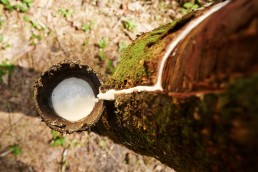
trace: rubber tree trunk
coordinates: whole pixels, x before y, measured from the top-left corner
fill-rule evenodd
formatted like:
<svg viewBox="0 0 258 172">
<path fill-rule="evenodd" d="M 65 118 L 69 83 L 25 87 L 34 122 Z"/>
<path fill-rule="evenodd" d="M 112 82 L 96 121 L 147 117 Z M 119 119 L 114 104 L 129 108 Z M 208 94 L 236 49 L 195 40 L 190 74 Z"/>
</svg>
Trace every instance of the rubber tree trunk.
<svg viewBox="0 0 258 172">
<path fill-rule="evenodd" d="M 258 0 L 234 0 L 209 16 L 182 39 L 170 53 L 162 72 L 162 91 L 146 91 L 127 94 L 115 94 L 115 101 L 105 101 L 105 110 L 99 121 L 92 130 L 100 134 L 105 135 L 141 154 L 152 156 L 179 172 L 184 171 L 258 171 L 258 76 Z M 111 80 L 101 90 L 105 92 L 111 88 L 120 89 L 130 88 L 140 85 L 154 85 L 158 80 L 158 73 L 161 61 L 168 49 L 169 44 L 200 16 L 205 14 L 204 10 L 191 14 L 181 19 L 142 35 L 127 48 L 117 69 Z"/>
</svg>

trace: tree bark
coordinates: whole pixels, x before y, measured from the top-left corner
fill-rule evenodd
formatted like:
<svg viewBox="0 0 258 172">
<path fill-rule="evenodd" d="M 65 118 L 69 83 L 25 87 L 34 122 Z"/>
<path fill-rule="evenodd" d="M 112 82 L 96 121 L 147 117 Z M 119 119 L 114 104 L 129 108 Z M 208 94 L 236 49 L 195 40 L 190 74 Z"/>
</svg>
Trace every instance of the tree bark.
<svg viewBox="0 0 258 172">
<path fill-rule="evenodd" d="M 137 92 L 129 94 L 117 94 L 114 101 L 105 101 L 105 110 L 100 120 L 92 130 L 100 134 L 105 135 L 139 153 L 154 157 L 178 171 L 258 171 L 258 97 L 258 40 L 258 0 L 234 0 L 208 17 L 191 31 L 187 36 L 183 38 L 171 53 L 166 61 L 162 74 L 162 91 L 146 92 Z M 139 85 L 154 85 L 158 79 L 157 73 L 160 66 L 160 62 L 166 51 L 168 45 L 172 41 L 198 17 L 204 14 L 203 10 L 190 14 L 182 19 L 144 34 L 132 43 L 125 52 L 121 62 L 112 78 L 102 89 L 103 91 L 113 88 L 120 89 L 133 87 Z"/>
</svg>

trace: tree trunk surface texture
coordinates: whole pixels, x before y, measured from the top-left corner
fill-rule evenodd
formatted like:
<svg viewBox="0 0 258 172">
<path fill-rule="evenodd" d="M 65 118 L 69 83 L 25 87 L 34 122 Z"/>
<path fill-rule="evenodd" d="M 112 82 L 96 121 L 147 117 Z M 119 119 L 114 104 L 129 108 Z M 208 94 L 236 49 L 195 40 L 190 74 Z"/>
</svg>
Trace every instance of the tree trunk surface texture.
<svg viewBox="0 0 258 172">
<path fill-rule="evenodd" d="M 226 5 L 208 17 L 191 31 L 188 35 L 181 40 L 166 61 L 162 74 L 162 91 L 146 91 L 127 94 L 117 94 L 114 101 L 105 101 L 105 109 L 103 115 L 92 130 L 102 135 L 106 135 L 117 142 L 124 145 L 138 153 L 154 157 L 179 172 L 188 171 L 258 171 L 258 49 L 258 0 L 233 0 Z M 154 85 L 158 79 L 157 75 L 161 60 L 171 42 L 198 17 L 210 9 L 207 9 L 192 13 L 181 19 L 144 34 L 136 39 L 125 51 L 120 64 L 111 79 L 102 87 L 103 92 L 112 88 L 119 89 L 129 88 L 141 85 Z"/>
</svg>

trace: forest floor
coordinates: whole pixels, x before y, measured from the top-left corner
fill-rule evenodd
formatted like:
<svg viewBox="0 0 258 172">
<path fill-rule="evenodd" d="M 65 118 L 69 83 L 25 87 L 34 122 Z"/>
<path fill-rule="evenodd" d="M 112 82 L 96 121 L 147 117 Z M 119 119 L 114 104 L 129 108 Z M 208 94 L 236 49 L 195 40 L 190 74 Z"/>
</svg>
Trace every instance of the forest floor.
<svg viewBox="0 0 258 172">
<path fill-rule="evenodd" d="M 69 171 L 84 172 L 105 171 L 109 172 L 146 171 L 162 171 L 167 172 L 174 171 L 153 158 L 139 155 L 120 145 L 115 144 L 109 139 L 90 132 L 86 132 L 64 135 L 54 132 L 43 123 L 35 111 L 33 99 L 33 85 L 40 73 L 52 65 L 64 59 L 78 60 L 92 67 L 101 77 L 104 81 L 112 74 L 120 60 L 120 56 L 124 48 L 129 44 L 139 35 L 182 16 L 185 9 L 181 8 L 177 1 L 171 0 L 146 0 L 142 1 L 130 0 L 79 0 L 75 1 L 67 0 L 58 1 L 50 0 L 28 0 L 16 1 L 1 0 L 0 7 L 0 171 L 6 171 L 10 172 L 17 171 Z"/>
</svg>

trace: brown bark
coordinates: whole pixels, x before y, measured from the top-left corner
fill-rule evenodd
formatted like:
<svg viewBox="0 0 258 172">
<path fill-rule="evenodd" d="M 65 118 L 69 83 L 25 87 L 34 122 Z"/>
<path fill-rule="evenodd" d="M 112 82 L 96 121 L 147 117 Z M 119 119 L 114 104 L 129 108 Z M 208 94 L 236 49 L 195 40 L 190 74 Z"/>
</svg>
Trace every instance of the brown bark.
<svg viewBox="0 0 258 172">
<path fill-rule="evenodd" d="M 231 79 L 229 78 L 244 76 L 251 73 L 257 69 L 258 59 L 253 56 L 258 54 L 257 31 L 258 23 L 257 19 L 258 11 L 257 7 L 258 1 L 250 1 L 238 0 L 225 7 L 224 9 L 212 15 L 195 29 L 181 42 L 176 51 L 170 54 L 175 53 L 174 57 L 170 57 L 166 64 L 162 78 L 164 87 L 168 90 L 180 92 L 184 91 L 222 89 L 226 87 L 224 83 Z"/>
<path fill-rule="evenodd" d="M 258 92 L 258 79 L 257 75 L 258 55 L 258 1 L 252 0 L 235 0 L 213 14 L 198 26 L 185 38 L 179 44 L 166 62 L 162 77 L 162 83 L 164 90 L 159 92 L 146 92 L 117 95 L 115 102 L 106 102 L 106 110 L 94 130 L 99 133 L 105 135 L 139 153 L 155 157 L 177 171 L 257 171 L 258 151 L 257 145 L 258 141 L 258 117 L 258 102 L 256 96 Z M 146 37 L 152 36 L 158 33 L 162 36 L 154 42 L 144 44 L 143 51 L 151 51 L 155 53 L 144 52 L 150 56 L 144 60 L 144 68 L 147 74 L 143 74 L 142 78 L 134 78 L 130 75 L 126 75 L 119 68 L 108 85 L 118 88 L 126 88 L 147 83 L 146 79 L 155 82 L 156 73 L 152 66 L 157 66 L 166 48 L 162 46 L 181 32 L 190 23 L 186 21 L 166 30 L 161 32 L 157 29 L 138 38 L 128 49 L 124 58 L 128 60 L 134 58 L 135 49 L 142 45 L 142 41 L 146 41 Z M 154 57 L 157 49 L 161 50 L 159 55 Z M 198 12 L 190 18 L 194 18 L 202 13 Z M 120 66 L 128 65 L 125 59 Z M 149 70 L 152 74 L 148 75 Z"/>
</svg>

